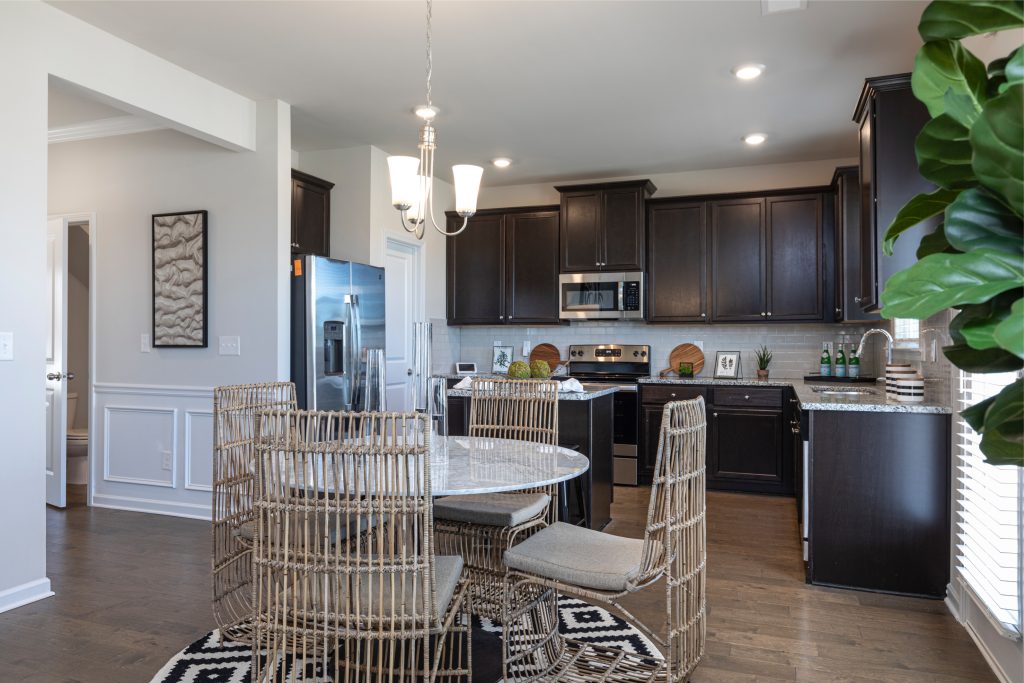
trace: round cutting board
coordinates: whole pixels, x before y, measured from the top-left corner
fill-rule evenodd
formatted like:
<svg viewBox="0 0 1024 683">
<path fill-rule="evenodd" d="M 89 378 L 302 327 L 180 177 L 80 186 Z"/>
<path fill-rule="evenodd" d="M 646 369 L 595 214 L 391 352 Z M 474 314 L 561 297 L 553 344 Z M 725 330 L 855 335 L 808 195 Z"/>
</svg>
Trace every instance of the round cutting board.
<svg viewBox="0 0 1024 683">
<path fill-rule="evenodd" d="M 551 344 L 547 343 L 541 343 L 534 347 L 531 352 L 529 358 L 531 362 L 535 360 L 542 360 L 547 362 L 552 372 L 562 362 L 558 348 Z"/>
<path fill-rule="evenodd" d="M 694 376 L 698 375 L 704 365 L 704 356 L 700 348 L 693 344 L 689 343 L 678 345 L 671 351 L 669 358 L 669 368 L 663 372 L 663 374 L 674 373 L 678 372 L 679 364 L 682 362 L 692 363 Z"/>
</svg>

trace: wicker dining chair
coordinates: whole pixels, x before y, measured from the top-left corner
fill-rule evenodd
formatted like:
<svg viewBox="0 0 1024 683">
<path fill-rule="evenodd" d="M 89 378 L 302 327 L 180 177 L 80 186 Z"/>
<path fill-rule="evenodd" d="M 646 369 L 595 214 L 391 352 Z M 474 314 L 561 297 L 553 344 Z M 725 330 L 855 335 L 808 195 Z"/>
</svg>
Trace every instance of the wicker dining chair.
<svg viewBox="0 0 1024 683">
<path fill-rule="evenodd" d="M 511 493 L 474 494 L 446 497 L 435 501 L 434 511 L 439 547 L 443 552 L 460 554 L 464 558 L 473 595 L 474 614 L 496 620 L 501 619 L 506 569 L 502 560 L 504 551 L 555 521 L 558 509 L 557 486 L 553 485 Z M 520 440 L 558 446 L 558 383 L 554 381 L 486 379 L 474 379 L 471 384 L 469 436 Z"/>
<path fill-rule="evenodd" d="M 578 683 L 597 681 L 662 681 L 670 683 L 685 681 L 704 656 L 706 633 L 705 405 L 702 398 L 669 403 L 665 406 L 644 539 L 629 539 L 561 523 L 543 529 L 505 553 L 505 561 L 510 569 L 506 616 L 502 619 L 504 632 L 503 663 L 506 681 L 567 681 Z M 557 594 L 567 593 L 617 609 L 662 648 L 663 659 L 571 639 L 558 633 Z M 624 608 L 619 599 L 664 580 L 666 595 L 665 610 L 667 641 Z"/>
<path fill-rule="evenodd" d="M 437 681 L 470 681 L 471 649 L 468 596 L 461 557 L 436 555 L 433 536 L 428 417 L 416 414 L 271 411 L 259 415 L 258 463 L 255 502 L 257 526 L 254 553 L 254 622 L 252 680 L 264 683 L 310 680 L 346 683 Z M 356 542 L 338 544 L 333 540 L 353 528 L 363 529 Z"/>
<path fill-rule="evenodd" d="M 214 427 L 212 527 L 213 538 L 212 561 L 213 607 L 214 617 L 222 638 L 250 643 L 252 617 L 251 552 L 254 529 L 252 501 L 255 461 L 254 445 L 256 412 L 269 409 L 295 409 L 297 392 L 290 381 L 215 387 L 213 395 Z"/>
</svg>

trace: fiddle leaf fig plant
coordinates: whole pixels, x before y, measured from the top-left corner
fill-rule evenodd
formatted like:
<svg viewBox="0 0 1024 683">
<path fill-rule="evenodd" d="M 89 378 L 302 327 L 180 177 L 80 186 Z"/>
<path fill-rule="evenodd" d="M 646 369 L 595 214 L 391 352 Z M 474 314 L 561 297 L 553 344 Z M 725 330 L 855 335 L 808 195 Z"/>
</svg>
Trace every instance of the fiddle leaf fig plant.
<svg viewBox="0 0 1024 683">
<path fill-rule="evenodd" d="M 943 215 L 943 225 L 921 240 L 915 264 L 889 278 L 882 295 L 884 317 L 924 319 L 950 307 L 958 311 L 948 328 L 953 344 L 942 349 L 952 364 L 971 373 L 1019 372 L 1024 366 L 1024 46 L 987 66 L 959 42 L 965 37 L 1003 30 L 1024 28 L 1024 0 L 997 0 L 991 1 L 935 0 L 925 9 L 917 29 L 925 42 L 915 58 L 911 89 L 932 116 L 914 142 L 920 174 L 938 187 L 932 192 L 915 196 L 901 209 L 887 230 L 882 251 L 891 256 L 894 243 L 904 231 L 933 216 Z M 1024 380 L 1019 378 L 996 395 L 963 410 L 963 419 L 982 436 L 979 447 L 991 464 L 1024 466 Z"/>
</svg>

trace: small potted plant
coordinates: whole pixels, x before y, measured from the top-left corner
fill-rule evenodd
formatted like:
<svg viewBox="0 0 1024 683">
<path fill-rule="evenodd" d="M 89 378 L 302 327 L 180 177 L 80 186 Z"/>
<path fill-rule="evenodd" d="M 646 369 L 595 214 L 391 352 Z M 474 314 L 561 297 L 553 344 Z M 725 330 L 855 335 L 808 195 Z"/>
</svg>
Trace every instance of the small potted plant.
<svg viewBox="0 0 1024 683">
<path fill-rule="evenodd" d="M 773 354 L 765 345 L 761 345 L 759 349 L 755 352 L 755 356 L 757 365 L 757 376 L 759 380 L 767 380 L 769 376 L 769 367 L 772 360 Z"/>
</svg>

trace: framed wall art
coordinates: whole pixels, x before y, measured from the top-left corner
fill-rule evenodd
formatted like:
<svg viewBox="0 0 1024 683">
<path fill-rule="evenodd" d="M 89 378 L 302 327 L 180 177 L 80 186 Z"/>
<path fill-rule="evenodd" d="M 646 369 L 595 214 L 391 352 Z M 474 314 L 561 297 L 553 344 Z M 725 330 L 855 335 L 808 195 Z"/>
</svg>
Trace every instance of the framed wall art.
<svg viewBox="0 0 1024 683">
<path fill-rule="evenodd" d="M 714 378 L 735 379 L 741 377 L 741 364 L 739 351 L 717 351 L 716 356 Z"/>
<path fill-rule="evenodd" d="M 207 348 L 208 315 L 207 244 L 208 216 L 205 210 L 152 215 L 152 347 L 186 347 Z"/>
</svg>

